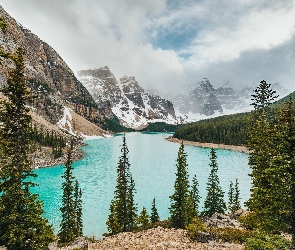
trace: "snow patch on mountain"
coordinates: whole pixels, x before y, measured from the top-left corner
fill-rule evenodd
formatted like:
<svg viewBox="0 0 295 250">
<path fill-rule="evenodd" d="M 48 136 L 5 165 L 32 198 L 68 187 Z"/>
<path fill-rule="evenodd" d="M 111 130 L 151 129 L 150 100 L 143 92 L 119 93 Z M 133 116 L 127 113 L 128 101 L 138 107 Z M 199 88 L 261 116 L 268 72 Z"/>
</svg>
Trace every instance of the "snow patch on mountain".
<svg viewBox="0 0 295 250">
<path fill-rule="evenodd" d="M 63 116 L 57 124 L 58 124 L 59 128 L 63 130 L 64 131 L 65 131 L 74 136 L 77 136 L 76 133 L 73 132 L 72 127 L 72 116 L 70 112 L 70 109 L 66 107 L 64 107 L 64 114 Z"/>
<path fill-rule="evenodd" d="M 81 83 L 85 86 L 96 102 L 101 108 L 110 104 L 112 112 L 119 118 L 122 125 L 127 127 L 136 128 L 134 129 L 145 127 L 148 123 L 158 121 L 175 124 L 179 122 L 175 115 L 175 111 L 171 102 L 161 98 L 158 96 L 149 95 L 137 82 L 134 77 L 125 76 L 121 78 L 119 82 L 116 79 L 113 74 L 109 71 L 108 67 L 103 67 L 103 68 L 91 70 L 83 70 L 78 72 Z"/>
</svg>

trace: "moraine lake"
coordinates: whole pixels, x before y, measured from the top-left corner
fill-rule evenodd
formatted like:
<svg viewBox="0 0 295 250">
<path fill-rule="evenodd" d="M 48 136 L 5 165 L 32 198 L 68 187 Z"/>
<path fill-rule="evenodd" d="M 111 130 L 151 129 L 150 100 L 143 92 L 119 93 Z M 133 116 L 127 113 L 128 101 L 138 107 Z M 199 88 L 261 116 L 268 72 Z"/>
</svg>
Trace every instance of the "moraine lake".
<svg viewBox="0 0 295 250">
<path fill-rule="evenodd" d="M 174 186 L 177 154 L 180 144 L 170 142 L 164 139 L 170 135 L 165 133 L 153 134 L 144 134 L 137 132 L 125 134 L 129 151 L 130 168 L 136 187 L 135 201 L 138 205 L 139 213 L 144 205 L 150 214 L 151 203 L 154 196 L 156 199 L 156 204 L 161 220 L 168 218 L 170 202 L 169 197 L 174 191 Z M 109 212 L 109 206 L 112 199 L 117 177 L 116 169 L 122 143 L 122 136 L 116 136 L 111 138 L 103 139 L 86 140 L 87 145 L 82 148 L 84 152 L 84 158 L 73 163 L 73 174 L 79 182 L 83 192 L 83 222 L 84 226 L 83 231 L 85 236 L 94 236 L 98 238 L 107 231 L 106 223 Z M 236 177 L 239 180 L 241 193 L 241 205 L 250 197 L 251 178 L 247 175 L 251 172 L 248 165 L 248 154 L 221 149 L 216 149 L 217 157 L 217 161 L 219 168 L 218 173 L 223 191 L 225 192 L 225 201 L 227 201 L 227 194 L 230 181 L 235 182 Z M 61 187 L 63 180 L 61 176 L 64 170 L 62 165 L 53 167 L 34 170 L 39 176 L 34 180 L 40 185 L 32 191 L 39 193 L 41 198 L 44 202 L 45 215 L 53 225 L 57 233 L 60 221 L 60 213 L 59 208 L 61 204 L 61 198 L 62 192 Z M 187 154 L 188 170 L 191 179 L 195 173 L 197 176 L 201 200 L 200 206 L 202 211 L 203 202 L 206 195 L 206 185 L 210 170 L 209 165 L 210 161 L 209 157 L 210 149 L 190 146 L 185 146 L 185 150 Z"/>
</svg>

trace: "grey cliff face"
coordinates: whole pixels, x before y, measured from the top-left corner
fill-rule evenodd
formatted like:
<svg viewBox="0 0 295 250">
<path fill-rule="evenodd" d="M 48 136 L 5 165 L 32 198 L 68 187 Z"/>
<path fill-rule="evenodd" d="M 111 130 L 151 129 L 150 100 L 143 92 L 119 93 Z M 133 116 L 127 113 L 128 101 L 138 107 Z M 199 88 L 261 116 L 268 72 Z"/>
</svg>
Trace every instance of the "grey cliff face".
<svg viewBox="0 0 295 250">
<path fill-rule="evenodd" d="M 84 86 L 76 79 L 75 75 L 55 50 L 46 43 L 41 40 L 29 30 L 25 28 L 18 23 L 10 16 L 6 12 L 0 5 L 0 14 L 8 25 L 6 31 L 0 31 L 0 45 L 5 52 L 14 53 L 19 46 L 25 50 L 25 74 L 29 86 L 37 97 L 34 101 L 33 108 L 35 108 L 38 114 L 42 116 L 47 120 L 54 124 L 63 116 L 63 107 L 66 106 L 72 109 L 90 121 L 100 123 L 103 118 L 103 114 L 98 109 L 92 97 Z M 0 69 L 0 78 L 1 84 L 5 83 L 9 71 L 13 66 L 12 62 L 8 60 L 4 60 L 3 65 Z"/>
<path fill-rule="evenodd" d="M 148 122 L 156 119 L 158 120 L 170 122 L 176 122 L 175 113 L 173 106 L 171 102 L 156 96 L 149 95 L 139 84 L 134 77 L 124 76 L 118 82 L 114 76 L 110 71 L 106 66 L 99 69 L 93 69 L 78 71 L 79 79 L 88 90 L 96 102 L 100 106 L 105 106 L 109 105 L 109 107 L 112 111 L 120 120 L 123 125 L 128 127 L 137 128 L 148 123 Z"/>
</svg>

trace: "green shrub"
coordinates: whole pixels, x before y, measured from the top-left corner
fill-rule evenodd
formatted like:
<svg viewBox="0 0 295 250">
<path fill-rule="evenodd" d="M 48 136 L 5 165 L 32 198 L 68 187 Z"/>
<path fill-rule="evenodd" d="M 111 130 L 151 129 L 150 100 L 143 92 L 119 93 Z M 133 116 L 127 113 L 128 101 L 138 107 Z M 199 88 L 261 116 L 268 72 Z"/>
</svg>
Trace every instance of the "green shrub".
<svg viewBox="0 0 295 250">
<path fill-rule="evenodd" d="M 245 228 L 249 230 L 253 230 L 259 227 L 260 226 L 259 222 L 255 217 L 253 213 L 248 213 L 247 215 L 238 217 L 237 219 Z"/>
<path fill-rule="evenodd" d="M 162 220 L 164 221 L 159 221 L 152 224 L 151 228 L 161 227 L 164 228 L 170 228 L 170 225 L 169 220 Z"/>
<path fill-rule="evenodd" d="M 246 242 L 248 238 L 250 238 L 253 234 L 252 232 L 248 230 L 244 230 L 235 228 L 231 228 L 227 227 L 228 228 L 210 228 L 210 232 L 215 234 L 216 235 L 218 239 L 220 239 L 224 242 L 237 243 L 237 244 Z"/>
<path fill-rule="evenodd" d="M 253 231 L 253 236 L 247 239 L 246 241 L 245 250 L 286 250 L 290 249 L 291 243 L 291 242 L 285 239 L 278 235 L 268 235 L 264 233 L 257 231 Z"/>
<path fill-rule="evenodd" d="M 188 236 L 193 240 L 196 240 L 197 238 L 197 233 L 200 232 L 207 232 L 207 229 L 205 225 L 199 217 L 195 217 L 192 221 L 193 222 L 186 227 L 186 228 L 188 232 Z"/>
</svg>

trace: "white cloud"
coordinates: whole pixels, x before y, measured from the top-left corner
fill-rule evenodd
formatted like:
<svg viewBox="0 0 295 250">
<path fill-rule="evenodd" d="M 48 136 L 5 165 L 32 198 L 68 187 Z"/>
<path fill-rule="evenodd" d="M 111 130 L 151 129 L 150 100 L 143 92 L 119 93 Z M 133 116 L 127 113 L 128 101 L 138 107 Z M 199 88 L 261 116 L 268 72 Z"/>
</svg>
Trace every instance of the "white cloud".
<svg viewBox="0 0 295 250">
<path fill-rule="evenodd" d="M 134 75 L 142 86 L 172 86 L 200 81 L 203 77 L 207 77 L 218 86 L 228 82 L 236 85 L 257 83 L 264 78 L 272 82 L 278 81 L 293 89 L 295 78 L 290 63 L 294 62 L 295 54 L 291 47 L 295 45 L 294 39 L 295 11 L 295 0 L 283 0 L 279 1 L 269 0 L 227 0 L 223 1 L 209 0 L 198 1 L 188 0 L 111 0 L 25 0 L 0 0 L 0 4 L 17 20 L 52 46 L 65 60 L 75 72 L 82 69 L 101 67 L 107 65 L 117 78 L 126 75 Z M 192 36 L 186 44 L 175 44 L 176 49 L 160 47 L 162 40 L 171 35 L 176 36 Z M 183 59 L 184 54 L 191 55 Z"/>
</svg>

